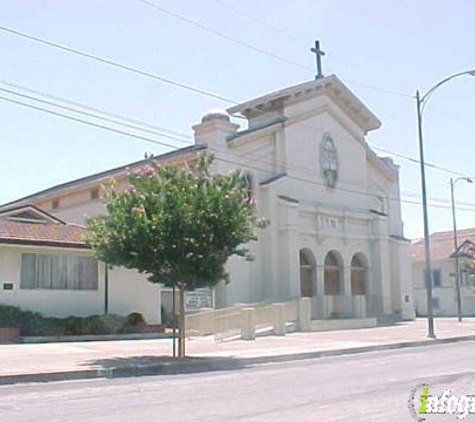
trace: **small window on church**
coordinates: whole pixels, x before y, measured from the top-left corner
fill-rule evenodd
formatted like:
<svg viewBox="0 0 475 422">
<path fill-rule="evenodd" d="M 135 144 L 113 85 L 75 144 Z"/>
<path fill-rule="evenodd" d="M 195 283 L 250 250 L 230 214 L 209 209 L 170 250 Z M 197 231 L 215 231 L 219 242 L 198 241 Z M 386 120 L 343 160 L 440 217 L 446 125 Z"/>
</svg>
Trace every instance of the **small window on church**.
<svg viewBox="0 0 475 422">
<path fill-rule="evenodd" d="M 90 196 L 91 200 L 94 200 L 99 198 L 99 189 L 97 188 L 95 188 L 90 191 Z"/>
<path fill-rule="evenodd" d="M 320 147 L 320 163 L 322 175 L 326 185 L 331 188 L 335 188 L 338 177 L 338 155 L 333 139 L 327 134 L 325 134 L 321 142 Z"/>
</svg>

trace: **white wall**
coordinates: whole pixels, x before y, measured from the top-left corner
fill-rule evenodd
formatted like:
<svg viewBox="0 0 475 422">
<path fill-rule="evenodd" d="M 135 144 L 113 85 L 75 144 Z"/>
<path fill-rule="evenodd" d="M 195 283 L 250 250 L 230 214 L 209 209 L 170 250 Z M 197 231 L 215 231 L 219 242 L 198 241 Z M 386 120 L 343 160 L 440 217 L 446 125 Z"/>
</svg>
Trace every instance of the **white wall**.
<svg viewBox="0 0 475 422">
<path fill-rule="evenodd" d="M 399 185 L 396 168 L 388 169 L 385 163 L 374 163 L 375 158 L 370 158 L 366 148 L 363 129 L 344 113 L 329 96 L 321 95 L 288 105 L 276 105 L 277 109 L 252 118 L 249 127 L 258 127 L 260 123 L 270 121 L 277 116 L 285 116 L 288 120 L 227 141 L 226 136 L 234 136 L 237 127 L 231 123 L 218 120 L 195 126 L 196 143 L 207 142 L 216 157 L 215 170 L 224 173 L 239 166 L 252 173 L 256 182 L 263 181 L 286 172 L 286 176 L 263 186 L 256 183 L 255 190 L 259 215 L 270 219 L 270 225 L 262 231 L 256 249 L 256 262 L 250 265 L 237 259 L 231 260 L 228 266 L 231 274 L 231 284 L 217 289 L 217 303 L 222 299 L 228 305 L 245 300 L 288 300 L 300 296 L 299 250 L 305 247 L 312 251 L 317 263 L 317 294 L 323 294 L 323 262 L 327 251 L 335 250 L 341 253 L 345 268 L 346 293 L 348 291 L 351 257 L 358 252 L 362 252 L 370 264 L 368 293 L 372 301 L 380 302 L 380 309 L 386 313 L 402 312 L 402 296 L 411 294 L 409 257 L 404 247 L 394 247 L 395 257 L 391 256 L 389 245 L 389 234 L 402 235 L 399 195 Z M 331 135 L 338 153 L 339 173 L 336 189 L 325 186 L 320 167 L 320 145 L 325 134 Z M 389 217 L 373 215 L 370 209 L 389 213 Z M 280 199 L 282 195 L 299 201 L 294 203 Z M 374 197 L 379 194 L 383 202 Z"/>
<path fill-rule="evenodd" d="M 49 249 L 29 247 L 0 246 L 0 304 L 14 306 L 18 306 L 24 309 L 39 312 L 46 316 L 62 317 L 66 317 L 70 315 L 85 316 L 93 314 L 99 314 L 104 312 L 104 284 L 103 271 L 99 270 L 99 281 L 98 290 L 94 291 L 41 290 L 21 289 L 20 284 L 21 256 L 22 252 L 35 253 L 50 253 Z M 76 256 L 88 256 L 88 254 L 81 251 L 66 251 L 54 248 L 51 253 L 65 253 Z M 13 291 L 3 290 L 3 283 L 14 283 Z"/>
<path fill-rule="evenodd" d="M 152 323 L 158 323 L 161 321 L 160 296 L 160 286 L 149 282 L 144 274 L 140 274 L 136 271 L 123 268 L 115 268 L 109 271 L 109 312 L 124 315 L 133 312 L 137 312 L 142 313 L 146 321 Z"/>
<path fill-rule="evenodd" d="M 39 312 L 46 316 L 56 317 L 79 316 L 86 316 L 94 314 L 103 314 L 105 309 L 105 301 L 104 264 L 99 264 L 99 271 L 98 290 L 91 291 L 69 290 L 41 290 L 21 289 L 20 284 L 21 256 L 22 252 L 65 254 L 77 256 L 90 256 L 88 251 L 32 247 L 25 246 L 1 245 L 0 250 L 0 304 L 20 307 L 24 309 Z M 146 281 L 144 277 L 132 271 L 121 268 L 109 272 L 109 313 L 116 313 L 124 316 L 132 312 L 141 312 L 148 323 L 160 323 L 160 299 L 159 288 Z M 3 283 L 13 283 L 14 287 L 12 291 L 3 290 Z"/>
<path fill-rule="evenodd" d="M 431 261 L 431 266 L 433 270 L 441 270 L 441 287 L 433 287 L 432 292 L 433 298 L 438 302 L 438 306 L 433 306 L 433 311 L 435 316 L 454 316 L 458 314 L 457 298 L 455 284 L 455 263 L 453 259 L 437 260 Z M 424 282 L 424 273 L 425 263 L 422 261 L 412 262 L 412 268 L 414 284 L 414 294 L 416 302 L 416 311 L 418 315 L 427 315 L 427 301 L 426 297 L 427 293 Z M 462 314 L 466 316 L 475 316 L 475 287 L 471 287 L 461 286 Z"/>
</svg>

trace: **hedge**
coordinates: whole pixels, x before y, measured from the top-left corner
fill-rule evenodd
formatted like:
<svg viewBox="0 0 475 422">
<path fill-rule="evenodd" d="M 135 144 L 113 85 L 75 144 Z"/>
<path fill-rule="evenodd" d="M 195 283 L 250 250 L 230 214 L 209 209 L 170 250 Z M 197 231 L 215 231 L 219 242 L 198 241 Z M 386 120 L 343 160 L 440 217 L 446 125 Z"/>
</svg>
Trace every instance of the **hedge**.
<svg viewBox="0 0 475 422">
<path fill-rule="evenodd" d="M 143 317 L 140 313 L 132 313 L 125 317 L 116 314 L 100 315 L 94 315 L 86 317 L 82 317 L 70 316 L 66 318 L 57 318 L 45 317 L 38 312 L 24 311 L 20 308 L 11 306 L 0 305 L 0 327 L 4 328 L 19 327 L 21 336 L 49 336 L 72 335 L 103 334 L 136 333 L 140 333 L 148 331 L 148 327 Z"/>
</svg>

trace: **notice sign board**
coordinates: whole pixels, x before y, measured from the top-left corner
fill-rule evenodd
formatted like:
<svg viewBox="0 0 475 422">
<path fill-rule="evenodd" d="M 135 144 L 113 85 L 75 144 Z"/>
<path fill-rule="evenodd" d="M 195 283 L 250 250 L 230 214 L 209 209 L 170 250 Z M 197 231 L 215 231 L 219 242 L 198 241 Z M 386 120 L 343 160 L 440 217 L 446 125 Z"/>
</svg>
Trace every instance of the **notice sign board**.
<svg viewBox="0 0 475 422">
<path fill-rule="evenodd" d="M 207 288 L 201 288 L 193 291 L 186 292 L 185 305 L 187 311 L 194 311 L 198 310 L 202 308 L 212 308 L 214 304 L 213 303 L 213 293 L 211 289 Z"/>
</svg>

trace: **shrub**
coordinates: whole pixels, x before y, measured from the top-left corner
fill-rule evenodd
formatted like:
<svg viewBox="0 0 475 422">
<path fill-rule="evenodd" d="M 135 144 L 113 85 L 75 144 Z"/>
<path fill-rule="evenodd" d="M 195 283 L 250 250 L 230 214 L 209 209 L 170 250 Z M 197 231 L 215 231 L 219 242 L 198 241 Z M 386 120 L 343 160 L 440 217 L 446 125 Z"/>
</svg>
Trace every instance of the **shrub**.
<svg viewBox="0 0 475 422">
<path fill-rule="evenodd" d="M 122 332 L 127 333 L 139 333 L 147 331 L 147 324 L 142 314 L 134 312 L 130 314 L 126 317 L 126 320 L 122 330 Z"/>
<path fill-rule="evenodd" d="M 5 328 L 13 328 L 21 326 L 22 319 L 22 315 L 23 311 L 22 312 L 20 308 L 11 306 L 0 305 L 0 327 Z"/>
<path fill-rule="evenodd" d="M 113 314 L 109 314 L 107 315 L 94 315 L 86 318 L 88 325 L 88 332 L 91 334 L 115 334 L 120 333 L 126 322 L 125 318 L 121 316 Z"/>
<path fill-rule="evenodd" d="M 51 323 L 48 319 L 43 317 L 41 314 L 28 312 L 28 316 L 23 318 L 23 321 L 21 325 L 21 335 L 28 336 L 39 336 L 58 335 L 62 335 L 57 333 L 57 328 L 53 327 Z"/>
<path fill-rule="evenodd" d="M 132 313 L 126 317 L 114 314 L 102 315 L 93 315 L 85 318 L 73 316 L 65 318 L 47 318 L 36 312 L 24 311 L 17 307 L 0 305 L 0 327 L 8 328 L 15 327 L 20 328 L 21 335 L 26 336 L 51 336 L 74 335 L 101 334 L 136 333 L 146 332 L 148 327 L 143 317 L 140 313 Z"/>
</svg>

